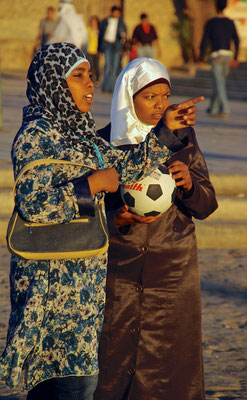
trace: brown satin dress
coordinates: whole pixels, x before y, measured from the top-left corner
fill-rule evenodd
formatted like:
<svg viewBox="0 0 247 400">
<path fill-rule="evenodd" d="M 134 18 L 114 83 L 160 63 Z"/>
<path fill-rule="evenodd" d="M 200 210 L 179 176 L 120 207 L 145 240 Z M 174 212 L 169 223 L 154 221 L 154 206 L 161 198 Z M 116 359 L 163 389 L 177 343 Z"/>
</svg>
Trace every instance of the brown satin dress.
<svg viewBox="0 0 247 400">
<path fill-rule="evenodd" d="M 201 328 L 201 299 L 195 228 L 192 218 L 204 219 L 218 207 L 214 190 L 210 182 L 205 161 L 198 146 L 193 128 L 186 128 L 189 140 L 188 146 L 172 157 L 169 163 L 178 158 L 189 166 L 193 182 L 194 190 L 189 198 L 184 198 L 182 192 L 178 190 L 175 202 L 161 218 L 151 224 L 132 225 L 126 233 L 120 233 L 109 220 L 110 242 L 107 284 L 107 297 L 104 323 L 100 343 L 100 368 L 99 383 L 94 399 L 99 400 L 205 400 L 204 387 Z"/>
</svg>

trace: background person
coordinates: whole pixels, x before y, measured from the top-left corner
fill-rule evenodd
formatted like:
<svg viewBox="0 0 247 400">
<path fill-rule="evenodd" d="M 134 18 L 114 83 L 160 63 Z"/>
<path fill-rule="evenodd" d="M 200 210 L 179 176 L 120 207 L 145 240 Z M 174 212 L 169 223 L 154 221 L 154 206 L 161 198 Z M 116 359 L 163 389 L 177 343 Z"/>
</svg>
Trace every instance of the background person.
<svg viewBox="0 0 247 400">
<path fill-rule="evenodd" d="M 92 74 L 92 78 L 95 84 L 95 86 L 99 86 L 99 64 L 98 45 L 99 25 L 99 21 L 97 16 L 91 16 L 88 28 L 87 29 L 88 36 L 87 51 L 87 57 L 90 63 Z"/>
<path fill-rule="evenodd" d="M 126 182 L 137 179 L 167 159 L 171 153 L 164 143 L 169 143 L 169 147 L 175 151 L 184 146 L 164 123 L 154 132 L 150 132 L 145 142 L 126 152 L 120 151 L 96 135 L 94 121 L 90 112 L 93 101 L 94 86 L 91 77 L 90 66 L 82 51 L 69 43 L 56 43 L 47 46 L 36 53 L 30 66 L 27 78 L 27 95 L 29 103 L 23 110 L 23 122 L 14 140 L 12 148 L 12 159 L 15 178 L 28 163 L 37 159 L 50 158 L 78 162 L 98 169 L 92 174 L 88 174 L 88 168 L 54 164 L 37 166 L 23 174 L 16 187 L 16 206 L 25 220 L 41 223 L 65 223 L 84 215 L 92 215 L 94 209 L 93 205 L 104 198 L 104 192 L 117 190 L 118 178 Z M 100 335 L 104 312 L 107 253 L 96 257 L 46 260 L 41 261 L 22 259 L 16 256 L 11 257 L 10 285 L 11 289 L 11 310 L 6 348 L 0 359 L 0 376 L 11 389 L 19 382 L 22 369 L 25 373 L 24 389 L 28 391 L 27 400 L 68 400 L 91 400 L 97 383 L 98 365 L 98 340 Z M 169 110 L 169 127 L 180 125 L 181 121 L 177 120 L 179 110 Z"/>
<path fill-rule="evenodd" d="M 51 6 L 47 8 L 47 13 L 45 18 L 40 21 L 39 31 L 38 34 L 36 46 L 36 50 L 45 46 L 48 42 L 48 41 L 52 36 L 56 27 L 57 21 L 55 18 L 55 8 Z"/>
<path fill-rule="evenodd" d="M 124 43 L 126 39 L 126 34 L 127 30 L 124 22 L 120 16 L 120 8 L 117 6 L 113 6 L 111 9 L 111 13 L 109 17 L 105 19 L 104 18 L 100 24 L 99 31 L 99 38 L 98 51 L 104 54 L 105 61 L 103 73 L 102 92 L 113 92 L 114 86 L 120 69 L 121 61 L 121 54 Z"/>
<path fill-rule="evenodd" d="M 217 208 L 217 203 L 204 158 L 198 146 L 194 129 L 185 125 L 183 129 L 172 131 L 179 139 L 188 138 L 188 145 L 166 163 L 171 174 L 176 181 L 177 191 L 175 202 L 161 217 L 143 217 L 130 213 L 126 206 L 119 209 L 123 204 L 120 198 L 114 195 L 107 195 L 107 210 L 110 235 L 109 260 L 107 270 L 106 308 L 99 352 L 100 365 L 99 384 L 94 399 L 99 400 L 149 399 L 205 400 L 204 387 L 201 330 L 201 309 L 200 286 L 195 228 L 192 218 L 204 219 Z M 125 150 L 142 141 L 149 130 L 169 106 L 170 86 L 169 76 L 163 65 L 155 60 L 142 58 L 132 61 L 125 67 L 117 80 L 113 95 L 111 111 L 111 124 L 99 131 L 102 136 L 116 144 L 120 143 Z M 195 118 L 195 107 L 191 107 L 191 118 Z M 125 110 L 124 122 L 120 110 Z"/>
<path fill-rule="evenodd" d="M 150 24 L 148 16 L 145 12 L 140 15 L 141 24 L 137 25 L 134 30 L 132 37 L 132 45 L 137 45 L 137 57 L 145 57 L 154 58 L 155 56 L 154 49 L 156 45 L 158 58 L 161 54 L 156 28 L 151 24 Z"/>
<path fill-rule="evenodd" d="M 73 0 L 62 0 L 59 4 L 59 19 L 55 30 L 53 35 L 50 39 L 48 43 L 66 42 L 71 43 L 81 49 L 85 49 L 87 44 L 87 31 L 86 26 L 83 19 L 83 16 L 77 13 L 72 1 Z"/>
<path fill-rule="evenodd" d="M 213 92 L 208 112 L 214 117 L 227 118 L 230 112 L 229 104 L 227 94 L 226 85 L 226 81 L 230 71 L 230 67 L 235 68 L 239 65 L 237 60 L 239 48 L 239 39 L 234 22 L 224 15 L 223 11 L 227 5 L 227 0 L 216 0 L 217 16 L 209 20 L 206 24 L 200 48 L 200 61 L 203 61 L 208 43 L 211 48 L 210 61 L 212 69 L 213 79 Z M 233 41 L 235 47 L 234 56 L 230 46 Z"/>
</svg>

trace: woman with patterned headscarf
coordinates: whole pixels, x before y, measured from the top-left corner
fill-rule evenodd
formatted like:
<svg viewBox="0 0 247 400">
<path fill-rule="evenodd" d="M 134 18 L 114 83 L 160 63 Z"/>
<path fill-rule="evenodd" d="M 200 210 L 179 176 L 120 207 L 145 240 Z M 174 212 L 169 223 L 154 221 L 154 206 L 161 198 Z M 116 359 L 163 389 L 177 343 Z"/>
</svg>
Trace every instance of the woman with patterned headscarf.
<svg viewBox="0 0 247 400">
<path fill-rule="evenodd" d="M 177 190 L 174 203 L 164 214 L 154 217 L 143 217 L 129 212 L 127 206 L 115 194 L 108 194 L 106 198 L 108 222 L 110 236 L 109 257 L 107 270 L 106 303 L 104 321 L 99 350 L 100 371 L 98 388 L 94 396 L 94 400 L 204 400 L 203 369 L 202 352 L 200 286 L 195 228 L 192 218 L 203 219 L 212 213 L 217 207 L 214 190 L 209 178 L 205 161 L 197 143 L 194 129 L 184 121 L 179 130 L 174 130 L 174 135 L 181 140 L 187 137 L 188 145 L 169 159 L 166 166 L 176 181 Z M 158 61 L 147 58 L 138 58 L 129 63 L 120 74 L 115 86 L 111 109 L 111 124 L 97 133 L 126 150 L 143 141 L 148 133 L 166 111 L 170 104 L 171 84 L 166 68 Z"/>
<path fill-rule="evenodd" d="M 16 205 L 21 215 L 28 221 L 47 223 L 65 223 L 84 214 L 90 215 L 94 204 L 104 197 L 104 191 L 117 191 L 118 181 L 127 182 L 138 179 L 168 158 L 172 151 L 176 151 L 184 146 L 169 129 L 180 124 L 177 120 L 179 109 L 169 111 L 166 123 L 151 131 L 144 142 L 127 152 L 120 151 L 96 135 L 94 122 L 90 110 L 93 100 L 93 86 L 89 64 L 82 51 L 71 44 L 57 43 L 46 46 L 35 55 L 28 72 L 27 81 L 27 97 L 30 103 L 23 109 L 23 123 L 14 140 L 12 148 L 12 158 L 15 177 L 30 162 L 39 159 L 53 158 L 86 164 L 97 168 L 96 172 L 88 176 L 88 168 L 56 164 L 36 166 L 23 174 L 16 187 Z M 28 400 L 78 399 L 83 400 L 91 400 L 97 382 L 98 366 L 98 340 L 101 330 L 104 308 L 107 253 L 96 257 L 86 258 L 35 261 L 12 256 L 10 276 L 11 290 L 11 311 L 6 348 L 1 358 L 0 375 L 9 387 L 14 387 L 20 379 L 21 371 L 25 373 L 24 389 L 28 390 Z"/>
</svg>

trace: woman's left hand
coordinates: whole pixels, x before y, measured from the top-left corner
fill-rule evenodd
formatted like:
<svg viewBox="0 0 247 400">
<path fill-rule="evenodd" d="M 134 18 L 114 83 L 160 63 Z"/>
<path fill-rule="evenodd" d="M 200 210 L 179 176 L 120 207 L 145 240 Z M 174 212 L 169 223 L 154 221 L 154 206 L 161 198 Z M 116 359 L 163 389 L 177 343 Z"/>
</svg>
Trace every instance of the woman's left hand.
<svg viewBox="0 0 247 400">
<path fill-rule="evenodd" d="M 184 163 L 178 160 L 177 160 L 173 162 L 168 166 L 168 172 L 172 174 L 172 178 L 176 180 L 176 186 L 181 187 L 182 187 L 184 191 L 188 191 L 191 190 L 193 184 L 188 166 Z"/>
<path fill-rule="evenodd" d="M 119 209 L 116 215 L 115 220 L 115 224 L 118 229 L 121 225 L 122 226 L 133 224 L 137 224 L 142 223 L 149 224 L 153 222 L 157 219 L 161 217 L 161 214 L 160 214 L 156 216 L 152 216 L 146 217 L 137 215 L 130 212 L 127 205 L 124 205 L 123 207 Z"/>
</svg>

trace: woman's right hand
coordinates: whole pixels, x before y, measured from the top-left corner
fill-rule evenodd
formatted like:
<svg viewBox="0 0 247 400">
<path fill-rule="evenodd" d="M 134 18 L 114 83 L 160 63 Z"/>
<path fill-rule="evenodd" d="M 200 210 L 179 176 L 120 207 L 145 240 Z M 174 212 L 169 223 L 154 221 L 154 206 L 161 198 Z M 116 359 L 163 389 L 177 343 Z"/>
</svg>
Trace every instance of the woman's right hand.
<svg viewBox="0 0 247 400">
<path fill-rule="evenodd" d="M 87 178 L 88 180 L 89 185 L 92 196 L 93 195 L 99 192 L 116 192 L 118 188 L 119 182 L 119 178 L 117 172 L 115 168 L 109 168 L 107 169 L 101 169 L 96 171 Z"/>
<path fill-rule="evenodd" d="M 172 131 L 190 126 L 195 125 L 196 121 L 196 115 L 197 107 L 194 105 L 197 103 L 204 100 L 204 96 L 200 96 L 181 103 L 172 105 L 167 108 L 164 113 L 163 118 L 164 124 Z"/>
</svg>

